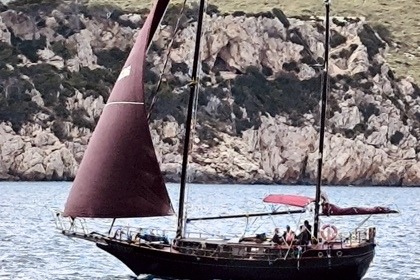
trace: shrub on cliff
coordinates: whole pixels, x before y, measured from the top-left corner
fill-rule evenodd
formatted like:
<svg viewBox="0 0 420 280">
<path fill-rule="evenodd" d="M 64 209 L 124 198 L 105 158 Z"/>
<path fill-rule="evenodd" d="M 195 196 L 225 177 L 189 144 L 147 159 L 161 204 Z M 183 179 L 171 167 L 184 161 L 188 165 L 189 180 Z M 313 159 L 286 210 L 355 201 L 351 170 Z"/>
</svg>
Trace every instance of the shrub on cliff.
<svg viewBox="0 0 420 280">
<path fill-rule="evenodd" d="M 21 68 L 23 73 L 31 78 L 33 82 L 36 89 L 40 92 L 46 106 L 54 106 L 58 101 L 62 81 L 61 77 L 57 73 L 57 68 L 51 65 L 44 63 Z"/>
<path fill-rule="evenodd" d="M 19 38 L 14 36 L 12 32 L 12 34 L 11 41 L 13 46 L 15 46 L 18 52 L 22 53 L 24 55 L 32 62 L 37 62 L 39 58 L 37 51 L 46 47 L 46 37 L 42 35 L 39 39 L 27 40 L 23 40 Z"/>
<path fill-rule="evenodd" d="M 90 121 L 87 113 L 85 109 L 81 108 L 78 109 L 74 110 L 73 110 L 71 115 L 72 117 L 73 124 L 79 127 L 84 127 L 93 130 L 95 126 L 95 124 Z"/>
<path fill-rule="evenodd" d="M 53 41 L 55 42 L 51 42 L 51 47 L 53 52 L 58 55 L 62 57 L 65 61 L 66 60 L 73 58 L 77 53 L 77 49 L 68 45 L 66 45 L 64 41 Z"/>
<path fill-rule="evenodd" d="M 0 4 L 0 13 L 6 11 L 8 9 L 6 5 L 4 5 L 1 1 Z"/>
<path fill-rule="evenodd" d="M 51 130 L 57 138 L 61 140 L 61 141 L 69 139 L 65 128 L 65 124 L 60 120 L 56 120 L 52 123 Z"/>
<path fill-rule="evenodd" d="M 398 145 L 403 138 L 404 138 L 404 134 L 399 131 L 397 131 L 391 136 L 390 140 L 391 144 L 396 145 Z"/>
<path fill-rule="evenodd" d="M 106 68 L 111 69 L 114 71 L 120 71 L 124 65 L 125 62 L 128 56 L 130 51 L 129 49 L 123 50 L 122 50 L 118 48 L 113 48 L 109 50 L 100 50 L 95 52 L 95 56 L 96 55 L 98 59 L 97 63 L 102 66 Z"/>
<path fill-rule="evenodd" d="M 340 45 L 345 43 L 347 40 L 347 38 L 339 33 L 339 32 L 333 30 L 332 32 L 331 30 L 331 35 L 330 44 L 331 48 L 334 48 Z"/>
<path fill-rule="evenodd" d="M 11 9 L 29 14 L 33 14 L 34 15 L 37 13 L 41 12 L 48 13 L 59 6 L 59 5 L 63 3 L 65 1 L 59 0 L 13 0 L 8 3 L 7 6 Z"/>
<path fill-rule="evenodd" d="M 198 17 L 198 11 L 199 7 L 197 3 L 193 3 L 190 5 L 187 4 L 184 9 L 182 15 L 180 13 L 183 8 L 183 4 L 175 3 L 176 4 L 169 5 L 164 18 L 162 22 L 165 25 L 175 26 L 178 19 L 182 27 L 187 21 L 194 20 L 196 21 Z M 214 14 L 219 15 L 220 13 L 218 7 L 212 4 L 208 4 L 205 12 L 210 15 Z"/>
<path fill-rule="evenodd" d="M 72 92 L 76 89 L 83 93 L 85 97 L 92 95 L 96 97 L 101 96 L 103 97 L 105 102 L 108 99 L 112 86 L 116 79 L 117 72 L 99 68 L 91 70 L 87 67 L 81 67 L 79 72 L 68 72 L 64 74 L 66 78 L 63 82 L 63 86 Z"/>
<path fill-rule="evenodd" d="M 0 96 L 0 121 L 6 121 L 11 123 L 13 128 L 15 132 L 19 131 L 22 125 L 36 113 L 40 110 L 40 109 L 36 103 L 32 101 L 31 97 L 28 93 L 32 87 L 30 83 L 25 80 L 13 77 L 2 82 L 0 89 L 1 89 Z M 1 70 L 0 75 L 4 72 Z"/>
<path fill-rule="evenodd" d="M 372 60 L 375 55 L 379 53 L 379 50 L 385 47 L 385 43 L 379 38 L 375 32 L 369 25 L 365 24 L 364 24 L 362 29 L 358 34 L 362 43 L 366 46 L 369 60 Z"/>
<path fill-rule="evenodd" d="M 346 137 L 347 138 L 351 139 L 355 139 L 359 134 L 364 134 L 362 133 L 366 132 L 367 127 L 365 123 L 360 123 L 356 125 L 355 125 L 353 129 L 343 129 L 343 132 Z"/>
<path fill-rule="evenodd" d="M 360 103 L 358 106 L 360 111 L 362 114 L 364 118 L 364 122 L 367 123 L 369 119 L 372 115 L 374 115 L 378 116 L 380 112 L 380 110 L 375 104 L 371 103 Z"/>
<path fill-rule="evenodd" d="M 232 89 L 232 94 L 236 104 L 245 108 L 252 126 L 252 120 L 259 119 L 260 112 L 274 116 L 279 114 L 288 115 L 293 117 L 293 123 L 297 124 L 298 119 L 305 113 L 309 113 L 317 106 L 320 89 L 320 80 L 317 78 L 301 81 L 297 77 L 292 74 L 281 74 L 273 81 L 268 81 L 260 72 L 258 68 L 254 67 L 249 67 L 245 75 L 239 75 L 234 81 Z M 245 126 L 244 128 L 250 128 Z"/>
<path fill-rule="evenodd" d="M 21 60 L 17 56 L 19 53 L 16 48 L 15 48 L 8 44 L 3 42 L 0 42 L 0 69 L 6 66 L 4 65 L 6 64 L 15 65 L 21 62 Z M 3 78 L 3 76 L 0 77 L 1 78 Z"/>
<path fill-rule="evenodd" d="M 170 81 L 162 83 L 160 92 L 158 94 L 155 105 L 151 114 L 152 119 L 163 119 L 168 116 L 172 116 L 176 119 L 178 123 L 185 123 L 186 109 L 188 103 L 189 97 L 189 88 L 184 89 L 178 92 L 174 92 L 174 86 Z M 150 98 L 147 103 L 147 108 L 150 108 Z"/>
</svg>

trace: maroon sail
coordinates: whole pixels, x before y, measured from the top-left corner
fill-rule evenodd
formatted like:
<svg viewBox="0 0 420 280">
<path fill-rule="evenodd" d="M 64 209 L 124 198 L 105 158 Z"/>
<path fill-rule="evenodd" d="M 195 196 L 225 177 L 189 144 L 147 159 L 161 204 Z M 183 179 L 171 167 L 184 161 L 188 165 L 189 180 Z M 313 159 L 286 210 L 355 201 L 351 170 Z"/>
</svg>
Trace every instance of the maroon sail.
<svg viewBox="0 0 420 280">
<path fill-rule="evenodd" d="M 144 102 L 144 95 L 143 74 L 147 48 L 162 17 L 168 4 L 168 0 L 159 0 L 151 11 L 145 23 L 138 36 L 134 46 L 114 87 L 90 141 L 76 176 L 65 207 L 64 215 L 74 217 L 89 217 L 112 218 L 160 216 L 172 214 L 173 210 L 155 152 L 151 138 Z"/>
<path fill-rule="evenodd" d="M 369 207 L 347 207 L 345 208 L 339 207 L 333 204 L 324 202 L 322 205 L 322 213 L 323 215 L 332 216 L 355 215 L 362 215 L 383 214 L 398 213 L 398 211 L 390 209 L 391 208 L 381 206 Z"/>
</svg>

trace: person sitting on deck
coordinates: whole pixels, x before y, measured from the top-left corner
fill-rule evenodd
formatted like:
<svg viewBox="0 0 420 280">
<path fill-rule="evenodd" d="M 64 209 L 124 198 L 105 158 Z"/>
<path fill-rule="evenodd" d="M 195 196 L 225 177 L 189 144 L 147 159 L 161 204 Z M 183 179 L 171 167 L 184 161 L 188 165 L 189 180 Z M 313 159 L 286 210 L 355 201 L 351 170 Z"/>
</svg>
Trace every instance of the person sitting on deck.
<svg viewBox="0 0 420 280">
<path fill-rule="evenodd" d="M 289 225 L 286 226 L 286 230 L 283 234 L 283 237 L 287 244 L 292 244 L 295 239 L 295 233 L 291 230 Z"/>
<path fill-rule="evenodd" d="M 279 228 L 275 228 L 273 237 L 272 237 L 271 241 L 276 244 L 282 244 L 283 242 L 281 237 L 280 236 L 279 232 Z"/>
</svg>

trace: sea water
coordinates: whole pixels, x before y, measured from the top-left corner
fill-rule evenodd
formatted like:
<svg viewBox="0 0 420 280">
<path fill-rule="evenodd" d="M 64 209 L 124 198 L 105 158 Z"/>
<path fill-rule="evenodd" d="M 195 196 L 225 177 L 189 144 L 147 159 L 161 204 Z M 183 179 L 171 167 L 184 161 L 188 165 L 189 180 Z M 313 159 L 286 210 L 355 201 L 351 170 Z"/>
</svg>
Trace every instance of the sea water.
<svg viewBox="0 0 420 280">
<path fill-rule="evenodd" d="M 62 235 L 55 227 L 52 209 L 63 209 L 71 184 L 67 182 L 0 182 L 0 279 L 133 279 L 134 275 L 125 265 L 90 242 L 70 239 Z M 416 280 L 420 279 L 420 258 L 417 252 L 420 235 L 420 188 L 372 187 L 324 187 L 331 203 L 341 206 L 374 206 L 381 205 L 390 206 L 399 210 L 401 214 L 377 215 L 365 221 L 366 216 L 322 218 L 323 223 L 334 224 L 342 234 L 349 232 L 359 225 L 368 226 L 376 226 L 378 244 L 374 260 L 364 280 L 389 280 L 393 279 Z M 186 211 L 189 217 L 197 217 L 264 212 L 272 211 L 274 206 L 261 202 L 267 194 L 296 194 L 314 197 L 315 191 L 312 186 L 242 185 L 189 185 Z M 212 220 L 205 222 L 191 222 L 188 226 L 189 231 L 204 232 L 208 234 L 236 236 L 244 235 L 253 236 L 258 233 L 271 233 L 276 226 L 282 230 L 289 224 L 294 230 L 307 219 L 312 222 L 312 213 L 245 219 Z M 142 227 L 155 227 L 163 229 L 175 229 L 177 217 L 117 220 L 116 224 L 123 226 Z M 92 229 L 106 232 L 111 224 L 112 219 L 98 220 L 90 219 L 86 222 Z M 177 207 L 178 185 L 169 183 L 168 189 L 176 213 Z"/>
</svg>

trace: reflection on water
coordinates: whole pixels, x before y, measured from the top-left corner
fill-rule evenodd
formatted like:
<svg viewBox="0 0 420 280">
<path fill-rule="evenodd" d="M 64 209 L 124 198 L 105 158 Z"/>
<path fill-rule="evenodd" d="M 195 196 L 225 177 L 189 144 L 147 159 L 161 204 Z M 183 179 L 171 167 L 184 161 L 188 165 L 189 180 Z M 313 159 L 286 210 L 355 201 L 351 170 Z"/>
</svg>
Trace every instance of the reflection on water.
<svg viewBox="0 0 420 280">
<path fill-rule="evenodd" d="M 51 208 L 63 208 L 71 184 L 60 182 L 45 182 L 23 183 L 0 182 L 0 279 L 133 279 L 133 273 L 115 258 L 97 248 L 91 243 L 69 239 L 61 235 L 55 228 Z M 418 238 L 420 230 L 420 219 L 417 214 L 420 210 L 420 188 L 327 187 L 325 191 L 329 194 L 330 201 L 342 206 L 359 205 L 383 205 L 397 207 L 402 214 L 376 216 L 370 219 L 364 226 L 373 225 L 377 226 L 377 236 L 378 244 L 375 258 L 364 280 L 419 279 L 420 271 L 420 259 L 413 248 L 411 243 Z M 306 186 L 264 186 L 192 185 L 189 189 L 188 215 L 192 217 L 212 215 L 248 213 L 272 210 L 269 205 L 262 203 L 262 198 L 269 193 L 284 193 L 314 196 L 314 188 Z M 198 231 L 211 231 L 209 233 L 252 234 L 264 232 L 270 233 L 274 227 L 284 228 L 287 224 L 296 227 L 304 220 L 311 218 L 310 214 L 298 215 L 259 219 L 231 219 L 224 222 L 193 222 L 188 229 Z M 148 227 L 151 226 L 174 229 L 176 222 L 176 217 L 164 218 L 130 219 L 116 220 L 121 225 Z M 330 218 L 324 217 L 323 221 L 334 224 L 343 232 L 349 231 L 363 221 L 365 217 L 340 217 Z M 91 230 L 108 230 L 112 220 L 88 220 Z M 169 185 L 169 191 L 176 210 L 177 185 Z"/>
</svg>

